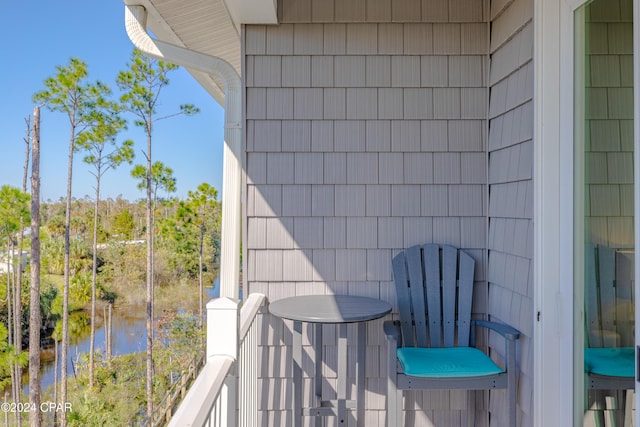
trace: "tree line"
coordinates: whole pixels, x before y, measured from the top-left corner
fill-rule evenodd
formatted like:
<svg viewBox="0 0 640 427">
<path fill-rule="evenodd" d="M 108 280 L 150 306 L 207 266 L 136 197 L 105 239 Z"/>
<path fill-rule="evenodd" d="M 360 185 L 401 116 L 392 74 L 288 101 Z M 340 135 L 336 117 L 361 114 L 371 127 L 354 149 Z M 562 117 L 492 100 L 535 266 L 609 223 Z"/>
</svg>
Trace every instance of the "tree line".
<svg viewBox="0 0 640 427">
<path fill-rule="evenodd" d="M 157 122 L 177 116 L 197 114 L 198 108 L 188 104 L 177 106 L 174 112 L 167 115 L 158 113 L 162 90 L 169 84 L 169 74 L 178 67 L 147 57 L 135 49 L 125 67 L 114 80 L 120 92 L 116 96 L 106 83 L 89 81 L 87 64 L 77 58 L 71 58 L 66 65 L 57 66 L 53 75 L 45 80 L 43 89 L 34 94 L 34 114 L 26 119 L 24 172 L 22 189 L 4 185 L 0 190 L 0 236 L 5 244 L 7 285 L 4 298 L 0 290 L 0 317 L 5 316 L 0 327 L 0 385 L 10 386 L 13 402 L 20 403 L 22 368 L 29 367 L 29 405 L 38 409 L 42 401 L 39 376 L 41 335 L 43 331 L 61 342 L 60 358 L 63 368 L 68 357 L 70 315 L 81 308 L 90 311 L 90 350 L 88 356 L 87 386 L 90 391 L 99 387 L 96 377 L 101 364 L 96 363 L 95 336 L 98 303 L 112 304 L 119 294 L 132 298 L 143 286 L 146 309 L 145 405 L 147 415 L 151 416 L 154 409 L 154 384 L 158 384 L 155 369 L 154 338 L 158 330 L 154 308 L 154 294 L 157 288 L 190 279 L 199 285 L 199 307 L 195 326 L 201 329 L 203 313 L 203 284 L 210 280 L 219 245 L 220 206 L 215 188 L 204 182 L 183 200 L 170 196 L 176 189 L 176 180 L 170 167 L 152 159 L 153 136 Z M 54 117 L 66 120 L 69 125 L 66 196 L 55 202 L 41 203 L 39 191 L 40 108 L 50 111 Z M 127 128 L 128 120 L 144 130 L 146 147 L 142 151 L 143 162 L 132 166 L 131 173 L 146 197 L 133 203 L 121 198 L 101 200 L 100 188 L 109 171 L 134 162 L 134 142 L 120 136 Z M 80 155 L 95 179 L 95 195 L 80 200 L 72 197 L 74 159 Z M 54 400 L 63 404 L 69 401 L 67 371 L 62 368 L 54 392 Z M 29 411 L 29 425 L 39 426 L 43 423 L 41 411 Z M 56 425 L 67 426 L 67 412 L 57 413 Z M 29 252 L 29 263 L 23 272 L 23 252 Z M 31 186 L 27 189 L 27 178 L 31 161 Z M 23 342 L 29 342 L 28 356 L 23 349 Z M 23 420 L 16 414 L 17 426 Z M 41 144 L 58 144 L 55 140 Z"/>
</svg>

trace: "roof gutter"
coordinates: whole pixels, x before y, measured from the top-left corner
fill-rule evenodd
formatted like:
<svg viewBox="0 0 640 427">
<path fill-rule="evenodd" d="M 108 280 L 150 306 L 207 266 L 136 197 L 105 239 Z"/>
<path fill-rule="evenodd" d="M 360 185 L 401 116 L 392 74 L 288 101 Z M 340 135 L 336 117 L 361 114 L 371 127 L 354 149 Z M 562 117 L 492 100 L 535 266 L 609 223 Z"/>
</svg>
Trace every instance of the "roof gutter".
<svg viewBox="0 0 640 427">
<path fill-rule="evenodd" d="M 221 296 L 236 300 L 239 295 L 241 189 L 242 164 L 241 159 L 242 103 L 241 80 L 239 75 L 229 63 L 222 59 L 151 38 L 147 32 L 147 11 L 143 6 L 135 4 L 133 1 L 125 0 L 125 23 L 127 33 L 134 46 L 144 53 L 154 58 L 220 77 L 224 85 L 224 103 L 225 119 L 223 165 L 221 243 L 220 274 Z"/>
</svg>

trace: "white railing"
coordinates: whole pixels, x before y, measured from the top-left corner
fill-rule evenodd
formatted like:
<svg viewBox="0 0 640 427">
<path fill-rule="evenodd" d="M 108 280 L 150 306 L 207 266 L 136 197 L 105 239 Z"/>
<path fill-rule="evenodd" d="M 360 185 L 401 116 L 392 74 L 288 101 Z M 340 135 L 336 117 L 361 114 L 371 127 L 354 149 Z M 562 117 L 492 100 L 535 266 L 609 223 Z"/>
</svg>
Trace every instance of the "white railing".
<svg viewBox="0 0 640 427">
<path fill-rule="evenodd" d="M 257 427 L 257 403 L 258 399 L 257 380 L 257 344 L 259 323 L 257 314 L 267 299 L 263 294 L 252 294 L 243 302 L 241 311 L 239 303 L 228 298 L 218 298 L 210 301 L 207 305 L 207 343 L 206 352 L 207 362 L 169 423 L 169 427 L 229 427 L 238 425 L 244 427 Z"/>
</svg>

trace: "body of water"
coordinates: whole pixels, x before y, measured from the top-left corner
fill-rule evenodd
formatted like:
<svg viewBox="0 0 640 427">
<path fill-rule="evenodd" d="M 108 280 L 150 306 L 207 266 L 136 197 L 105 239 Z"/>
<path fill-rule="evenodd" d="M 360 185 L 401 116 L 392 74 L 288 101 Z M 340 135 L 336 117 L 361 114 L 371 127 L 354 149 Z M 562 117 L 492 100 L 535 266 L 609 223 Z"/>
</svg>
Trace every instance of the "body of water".
<svg viewBox="0 0 640 427">
<path fill-rule="evenodd" d="M 146 350 L 146 305 L 115 305 L 112 311 L 112 356 L 142 352 Z M 69 378 L 73 380 L 75 364 L 80 354 L 89 353 L 90 341 L 90 327 L 88 313 L 80 312 L 70 316 L 70 342 L 66 366 Z M 55 344 L 51 344 L 42 348 L 41 357 L 41 383 L 43 391 L 54 383 Z M 96 326 L 95 349 L 103 354 L 107 353 L 105 336 L 106 330 L 104 323 L 100 321 Z M 214 286 L 204 288 L 205 295 L 204 299 L 205 303 L 210 299 L 219 297 L 220 291 L 219 280 L 215 279 Z M 23 381 L 25 394 L 28 394 L 28 376 Z M 101 320 L 104 313 L 98 311 L 98 315 Z M 58 355 L 60 355 L 61 346 L 58 342 Z"/>
</svg>

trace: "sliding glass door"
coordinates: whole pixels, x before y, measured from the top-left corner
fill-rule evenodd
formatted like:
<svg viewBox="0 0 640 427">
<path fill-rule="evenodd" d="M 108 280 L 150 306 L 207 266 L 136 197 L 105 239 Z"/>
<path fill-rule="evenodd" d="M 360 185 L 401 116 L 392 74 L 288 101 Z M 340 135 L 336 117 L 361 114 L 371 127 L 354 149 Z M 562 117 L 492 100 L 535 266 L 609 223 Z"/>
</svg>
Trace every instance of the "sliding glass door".
<svg viewBox="0 0 640 427">
<path fill-rule="evenodd" d="M 633 0 L 594 0 L 581 6 L 574 13 L 574 214 L 574 305 L 575 319 L 574 330 L 576 338 L 574 357 L 575 369 L 576 414 L 585 426 L 630 426 L 634 416 L 635 331 L 634 302 L 636 291 L 635 278 L 635 197 L 638 181 L 634 174 L 635 155 L 634 120 L 634 36 Z"/>
</svg>

